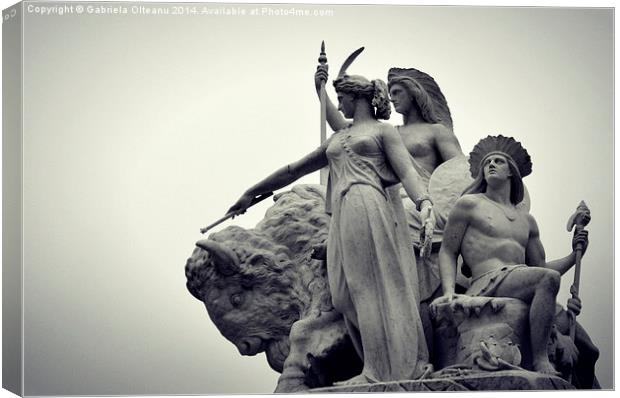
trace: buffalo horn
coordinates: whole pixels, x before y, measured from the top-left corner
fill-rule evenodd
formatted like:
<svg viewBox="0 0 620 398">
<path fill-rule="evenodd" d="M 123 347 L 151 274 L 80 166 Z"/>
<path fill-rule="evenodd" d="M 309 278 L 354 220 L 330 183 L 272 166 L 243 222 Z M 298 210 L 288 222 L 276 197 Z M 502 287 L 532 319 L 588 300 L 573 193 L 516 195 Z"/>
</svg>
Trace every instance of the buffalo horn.
<svg viewBox="0 0 620 398">
<path fill-rule="evenodd" d="M 196 244 L 197 246 L 210 253 L 217 271 L 224 276 L 229 276 L 239 272 L 239 264 L 240 262 L 238 256 L 229 248 L 213 240 L 200 240 Z"/>
</svg>

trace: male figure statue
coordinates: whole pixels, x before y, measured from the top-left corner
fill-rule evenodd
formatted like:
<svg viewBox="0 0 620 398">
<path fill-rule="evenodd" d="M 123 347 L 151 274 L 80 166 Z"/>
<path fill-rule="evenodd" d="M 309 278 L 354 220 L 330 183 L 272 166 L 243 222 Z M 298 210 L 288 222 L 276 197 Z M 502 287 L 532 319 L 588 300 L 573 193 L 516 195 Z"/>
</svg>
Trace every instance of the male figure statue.
<svg viewBox="0 0 620 398">
<path fill-rule="evenodd" d="M 533 366 L 536 371 L 547 374 L 559 375 L 548 359 L 547 346 L 554 320 L 556 296 L 560 285 L 560 277 L 575 264 L 575 248 L 578 242 L 587 247 L 587 231 L 577 234 L 573 241 L 573 252 L 564 258 L 547 262 L 534 217 L 516 206 L 523 200 L 523 178 L 531 173 L 531 160 L 526 150 L 515 139 L 501 136 L 487 136 L 477 144 L 470 155 L 470 171 L 475 180 L 456 203 L 449 215 L 439 256 L 440 273 L 444 295 L 432 304 L 451 302 L 456 297 L 454 292 L 457 257 L 461 255 L 465 266 L 471 268 L 472 282 L 466 294 L 472 296 L 509 297 L 519 299 L 530 305 L 529 319 Z"/>
</svg>

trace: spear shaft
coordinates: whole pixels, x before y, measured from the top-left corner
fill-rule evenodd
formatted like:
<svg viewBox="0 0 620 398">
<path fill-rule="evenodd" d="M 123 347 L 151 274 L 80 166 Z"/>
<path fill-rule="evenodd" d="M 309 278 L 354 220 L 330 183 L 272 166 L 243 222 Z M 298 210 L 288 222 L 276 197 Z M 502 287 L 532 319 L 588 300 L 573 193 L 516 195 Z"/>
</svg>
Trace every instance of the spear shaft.
<svg viewBox="0 0 620 398">
<path fill-rule="evenodd" d="M 576 236 L 583 230 L 590 220 L 590 211 L 584 201 L 581 201 L 574 214 L 569 219 L 567 225 L 567 230 L 570 231 L 575 227 L 574 236 Z M 584 248 L 580 241 L 575 248 L 575 264 L 574 281 L 571 290 L 572 299 L 578 299 L 581 269 L 581 262 Z M 571 341 L 575 342 L 576 322 L 576 315 L 569 307 L 568 311 L 569 319 L 569 336 Z M 567 379 L 569 383 L 572 382 L 573 371 L 571 371 L 568 375 Z"/>
<path fill-rule="evenodd" d="M 224 216 L 213 223 L 199 230 L 203 234 L 214 227 L 231 218 L 242 213 L 238 213 L 232 212 L 234 213 L 229 213 Z M 248 208 L 256 204 L 273 195 L 273 192 L 267 192 L 269 193 L 262 194 L 254 198 L 248 207 Z"/>
<path fill-rule="evenodd" d="M 570 218 L 567 225 L 567 230 L 570 231 L 574 226 L 574 236 L 578 235 L 585 227 L 589 222 L 589 209 L 583 200 L 581 201 L 574 214 Z M 579 291 L 581 268 L 581 263 L 583 252 L 583 247 L 581 243 L 578 243 L 575 249 L 575 264 L 574 281 L 571 287 L 571 294 L 573 299 L 578 299 Z M 569 310 L 570 318 L 571 320 L 569 334 L 571 339 L 574 342 L 576 326 L 576 314 Z"/>
<path fill-rule="evenodd" d="M 320 141 L 322 145 L 326 139 L 326 115 L 327 111 L 326 96 L 325 82 L 322 82 L 320 88 L 319 94 L 320 102 Z M 326 65 L 327 61 L 325 50 L 325 45 L 324 40 L 321 45 L 321 50 L 320 55 L 318 61 L 320 65 Z M 325 167 L 320 170 L 320 182 L 322 186 L 327 184 L 328 169 Z"/>
</svg>

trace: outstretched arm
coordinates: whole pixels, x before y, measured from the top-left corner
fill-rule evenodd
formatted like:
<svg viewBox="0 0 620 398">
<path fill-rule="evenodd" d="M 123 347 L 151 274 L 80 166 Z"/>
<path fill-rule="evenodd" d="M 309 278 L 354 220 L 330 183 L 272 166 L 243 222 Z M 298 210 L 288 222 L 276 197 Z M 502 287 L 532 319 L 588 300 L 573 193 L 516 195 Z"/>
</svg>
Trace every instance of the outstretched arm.
<svg viewBox="0 0 620 398">
<path fill-rule="evenodd" d="M 325 94 L 326 104 L 326 119 L 333 131 L 338 131 L 345 128 L 350 124 L 343 116 L 338 110 L 334 104 L 329 97 L 326 90 Z M 320 99 L 320 88 L 322 83 L 326 83 L 328 79 L 327 65 L 319 65 L 315 74 L 315 85 L 317 93 Z"/>
<path fill-rule="evenodd" d="M 458 140 L 455 135 L 453 131 L 447 127 L 441 124 L 437 124 L 436 127 L 435 141 L 436 147 L 440 155 L 443 163 L 444 162 L 456 156 L 464 156 Z"/>
<path fill-rule="evenodd" d="M 235 213 L 240 215 L 247 209 L 254 198 L 259 195 L 277 190 L 290 184 L 303 176 L 320 169 L 328 164 L 327 158 L 325 152 L 329 139 L 314 151 L 297 161 L 281 168 L 247 190 L 228 211 L 227 214 Z"/>
</svg>

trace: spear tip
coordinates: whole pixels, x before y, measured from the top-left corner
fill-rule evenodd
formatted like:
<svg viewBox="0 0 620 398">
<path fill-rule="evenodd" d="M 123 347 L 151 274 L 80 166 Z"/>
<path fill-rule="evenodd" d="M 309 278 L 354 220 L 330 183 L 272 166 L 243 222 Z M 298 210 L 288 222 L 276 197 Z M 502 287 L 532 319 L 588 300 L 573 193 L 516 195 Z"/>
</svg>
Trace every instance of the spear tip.
<svg viewBox="0 0 620 398">
<path fill-rule="evenodd" d="M 318 61 L 321 65 L 325 65 L 327 63 L 327 59 L 325 51 L 325 44 L 323 40 L 322 42 L 320 55 Z"/>
</svg>

